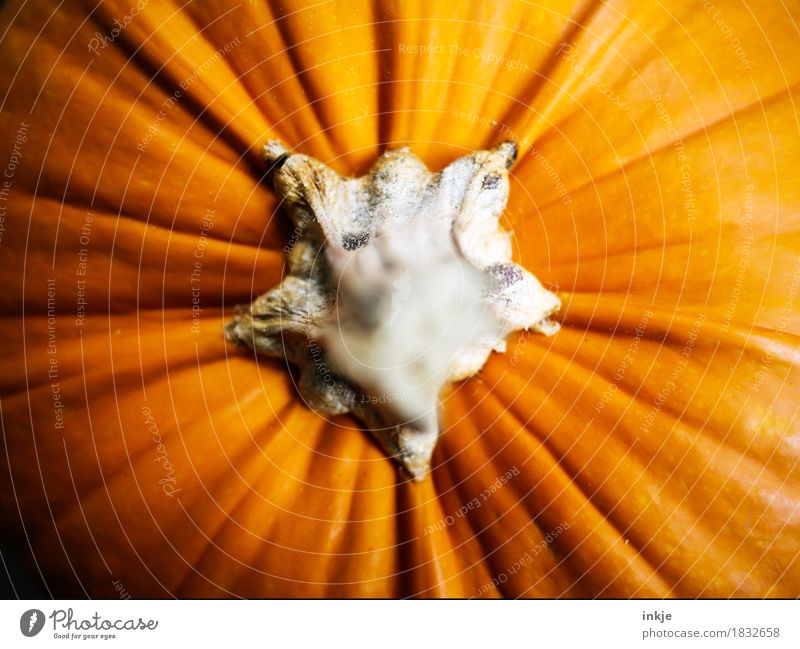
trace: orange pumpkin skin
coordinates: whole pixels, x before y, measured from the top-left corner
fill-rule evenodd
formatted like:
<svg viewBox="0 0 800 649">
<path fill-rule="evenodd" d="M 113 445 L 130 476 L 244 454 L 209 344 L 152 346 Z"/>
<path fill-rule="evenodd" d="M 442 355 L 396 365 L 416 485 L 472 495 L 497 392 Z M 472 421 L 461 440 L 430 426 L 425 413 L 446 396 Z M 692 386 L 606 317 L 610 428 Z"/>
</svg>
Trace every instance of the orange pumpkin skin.
<svg viewBox="0 0 800 649">
<path fill-rule="evenodd" d="M 798 401 L 800 150 L 797 107 L 796 7 L 716 2 L 732 35 L 696 2 L 671 3 L 669 12 L 641 2 L 565 3 L 334 3 L 314 8 L 291 2 L 240 5 L 152 3 L 133 16 L 134 3 L 108 2 L 97 8 L 11 2 L 0 13 L 3 102 L 0 165 L 14 161 L 3 198 L 0 399 L 4 440 L 0 508 L 19 548 L 30 548 L 31 568 L 57 594 L 117 596 L 119 584 L 136 596 L 545 597 L 800 596 L 800 511 Z M 230 348 L 221 331 L 233 308 L 279 282 L 288 230 L 260 176 L 259 147 L 276 136 L 344 172 L 362 173 L 384 148 L 409 144 L 432 167 L 511 137 L 521 144 L 506 218 L 521 263 L 560 292 L 562 329 L 553 339 L 522 335 L 445 399 L 446 425 L 429 478 L 418 485 L 407 482 L 349 418 L 322 419 L 298 402 L 286 366 Z M 432 44 L 443 48 L 421 56 L 405 46 Z"/>
</svg>

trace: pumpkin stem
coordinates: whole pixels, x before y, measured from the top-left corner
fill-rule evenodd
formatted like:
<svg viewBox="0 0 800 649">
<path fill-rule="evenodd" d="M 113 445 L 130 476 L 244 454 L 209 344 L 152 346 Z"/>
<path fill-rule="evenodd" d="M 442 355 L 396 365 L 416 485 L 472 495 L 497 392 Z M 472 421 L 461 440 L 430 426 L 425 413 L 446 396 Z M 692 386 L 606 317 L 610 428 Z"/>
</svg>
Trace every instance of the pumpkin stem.
<svg viewBox="0 0 800 649">
<path fill-rule="evenodd" d="M 285 357 L 298 368 L 297 389 L 310 407 L 327 415 L 354 413 L 409 476 L 420 480 L 428 473 L 439 432 L 439 396 L 444 386 L 477 373 L 493 350 L 504 351 L 507 334 L 525 328 L 552 335 L 559 327 L 550 318 L 561 306 L 557 296 L 543 288 L 533 275 L 512 261 L 510 237 L 498 224 L 509 194 L 508 169 L 516 158 L 517 148 L 511 141 L 458 159 L 439 173 L 432 173 L 409 149 L 388 150 L 363 178 L 345 178 L 311 156 L 291 153 L 278 141 L 269 141 L 264 150 L 269 179 L 296 227 L 286 248 L 288 273 L 282 283 L 256 299 L 249 308 L 240 310 L 226 327 L 226 339 L 272 356 Z"/>
</svg>

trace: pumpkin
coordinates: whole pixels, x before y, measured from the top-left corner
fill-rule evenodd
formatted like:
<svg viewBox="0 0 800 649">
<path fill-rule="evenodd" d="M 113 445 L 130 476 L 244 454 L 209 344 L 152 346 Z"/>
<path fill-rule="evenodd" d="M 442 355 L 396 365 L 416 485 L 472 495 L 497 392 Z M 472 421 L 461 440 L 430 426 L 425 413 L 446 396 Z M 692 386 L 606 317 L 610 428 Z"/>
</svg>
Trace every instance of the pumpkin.
<svg viewBox="0 0 800 649">
<path fill-rule="evenodd" d="M 1 216 L 2 450 L 0 505 L 7 535 L 38 581 L 55 595 L 326 597 L 710 597 L 800 595 L 800 431 L 798 427 L 800 239 L 797 5 L 694 2 L 501 2 L 148 3 L 143 1 L 86 3 L 8 2 L 2 10 Z M 285 362 L 244 353 L 226 342 L 222 331 L 236 307 L 280 283 L 290 227 L 267 183 L 261 148 L 276 138 L 346 174 L 362 174 L 386 150 L 408 145 L 432 170 L 470 152 L 513 140 L 520 146 L 503 223 L 513 234 L 515 258 L 562 301 L 559 332 L 551 337 L 519 333 L 475 375 L 444 396 L 444 426 L 429 474 L 420 482 L 405 480 L 353 418 L 316 415 L 299 400 Z"/>
</svg>

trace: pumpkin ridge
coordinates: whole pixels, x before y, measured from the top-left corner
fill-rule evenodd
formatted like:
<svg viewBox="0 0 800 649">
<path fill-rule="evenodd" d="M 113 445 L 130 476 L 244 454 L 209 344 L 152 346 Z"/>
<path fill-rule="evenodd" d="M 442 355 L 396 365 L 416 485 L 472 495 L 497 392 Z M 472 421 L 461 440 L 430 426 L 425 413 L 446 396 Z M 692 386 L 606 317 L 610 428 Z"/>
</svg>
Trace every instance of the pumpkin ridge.
<svg viewBox="0 0 800 649">
<path fill-rule="evenodd" d="M 403 590 L 407 598 L 456 597 L 461 598 L 467 596 L 462 584 L 455 576 L 464 573 L 462 558 L 455 552 L 449 532 L 435 532 L 420 539 L 417 531 L 427 526 L 411 522 L 417 518 L 434 523 L 443 517 L 441 504 L 436 497 L 432 478 L 429 473 L 423 481 L 415 484 L 405 481 L 398 486 L 402 498 L 400 499 L 403 515 L 398 517 L 398 523 L 404 522 L 408 529 L 397 536 L 405 541 L 398 543 L 398 548 L 408 543 L 414 551 L 410 556 L 402 555 L 407 562 L 403 564 L 401 573 L 407 582 Z M 432 574 L 432 579 L 425 579 L 423 584 L 418 584 L 417 580 L 427 573 Z"/>
<path fill-rule="evenodd" d="M 529 509 L 527 502 L 531 496 L 546 480 L 549 473 L 556 471 L 562 473 L 564 485 L 558 493 L 551 497 L 550 502 L 561 496 L 565 496 L 568 489 L 572 487 L 582 499 L 581 508 L 587 507 L 597 520 L 592 532 L 611 534 L 617 542 L 623 542 L 625 536 L 614 522 L 593 499 L 573 473 L 567 468 L 561 459 L 561 454 L 557 453 L 546 440 L 533 431 L 530 425 L 534 419 L 525 424 L 516 413 L 508 409 L 508 404 L 502 403 L 498 395 L 481 386 L 481 390 L 487 392 L 487 400 L 495 409 L 505 413 L 503 418 L 497 417 L 496 426 L 498 430 L 509 430 L 513 428 L 523 432 L 530 436 L 551 461 L 553 465 L 548 474 L 544 475 L 522 497 L 523 506 Z M 667 592 L 671 591 L 666 582 L 653 568 L 652 564 L 636 545 L 631 549 L 626 545 L 626 552 L 634 552 L 628 557 L 629 562 L 636 556 L 645 564 L 638 568 L 639 573 L 643 571 L 650 575 L 647 579 L 641 578 L 643 584 L 653 578 L 662 583 Z M 585 539 L 571 549 L 556 565 L 560 565 L 561 561 L 567 561 L 572 554 L 578 552 Z M 611 546 L 609 541 L 609 549 L 590 566 L 584 569 L 583 577 L 605 558 Z M 510 435 L 504 449 L 514 443 L 517 436 Z M 567 562 L 564 569 L 571 573 L 576 569 Z M 517 422 L 517 426 L 512 427 L 506 418 Z M 537 517 L 540 513 L 530 509 L 532 516 Z M 577 587 L 581 578 L 572 583 Z M 481 409 L 480 413 L 485 416 L 485 412 Z M 530 461 L 530 457 L 524 461 Z"/>
<path fill-rule="evenodd" d="M 392 506 L 397 492 L 395 469 L 382 456 L 382 452 L 373 448 L 375 445 L 364 444 L 360 458 L 369 462 L 369 456 L 379 457 L 388 468 L 386 479 L 381 476 L 375 477 L 371 471 L 358 470 L 354 491 L 355 495 L 351 503 L 352 516 L 347 517 L 350 522 L 342 539 L 341 546 L 360 548 L 356 553 L 337 552 L 338 556 L 359 556 L 369 561 L 371 569 L 369 576 L 361 577 L 356 584 L 348 583 L 348 565 L 344 561 L 338 562 L 333 572 L 334 582 L 360 588 L 348 590 L 346 596 L 365 597 L 400 597 L 391 581 L 394 576 L 394 567 L 397 555 L 396 540 L 393 535 L 379 549 L 371 534 L 366 531 L 360 532 L 359 526 L 382 524 L 388 531 L 390 526 L 394 530 L 390 517 L 383 512 L 367 515 L 367 512 L 376 508 L 376 504 L 370 503 L 371 497 L 366 494 L 381 491 L 391 492 Z M 378 565 L 379 551 L 390 565 Z M 381 509 L 390 510 L 386 504 L 381 504 Z M 392 486 L 387 486 L 390 478 Z M 383 484 L 382 488 L 374 485 Z"/>
<path fill-rule="evenodd" d="M 494 514 L 486 524 L 477 528 L 470 517 L 464 517 L 467 525 L 472 532 L 472 536 L 483 549 L 483 556 L 489 565 L 493 565 L 495 561 L 494 555 L 498 555 L 496 561 L 501 561 L 500 557 L 506 544 L 514 541 L 515 538 L 525 536 L 528 526 L 522 527 L 509 536 L 505 535 L 503 544 L 495 547 L 485 538 L 494 528 L 494 524 L 499 524 L 514 511 L 514 504 L 501 513 L 492 508 Z M 503 451 L 513 442 L 510 438 L 492 457 L 482 442 L 483 434 L 478 432 L 480 428 L 470 419 L 464 418 L 464 424 L 475 430 L 474 443 L 481 448 L 481 457 L 489 458 L 461 480 L 453 476 L 451 482 L 460 502 L 468 503 L 473 500 L 466 491 L 468 484 L 472 482 L 477 474 L 490 471 L 491 475 L 486 478 L 481 478 L 482 482 L 492 485 L 491 478 L 495 473 L 493 469 Z M 521 494 L 510 481 L 503 485 L 504 490 L 510 487 L 518 497 L 514 500 L 515 504 L 523 507 L 532 516 L 529 525 L 533 526 L 537 534 L 543 539 L 545 533 L 536 520 L 538 512 L 534 514 L 526 502 L 526 498 L 537 487 L 533 487 L 525 494 Z M 491 582 L 503 597 L 510 597 L 514 595 L 508 582 L 495 584 L 491 576 L 484 584 Z M 568 572 L 570 566 L 561 567 L 562 561 L 556 561 L 557 557 L 552 556 L 553 564 L 546 575 L 550 575 L 553 571 Z M 448 463 L 443 465 L 442 470 L 451 476 L 453 471 L 447 467 L 455 466 L 453 461 L 459 453 L 448 455 Z M 506 572 L 509 566 L 494 566 L 492 572 L 499 575 Z M 480 390 L 485 393 L 486 401 L 494 400 L 491 391 L 481 385 Z M 494 417 L 493 425 L 500 425 L 501 417 Z M 566 586 L 566 593 L 574 587 L 574 583 Z M 460 446 L 459 452 L 466 447 Z M 520 463 L 523 467 L 527 460 Z M 486 413 L 484 408 L 480 413 Z M 487 428 L 482 425 L 480 429 Z M 548 555 L 553 555 L 552 550 Z M 537 562 L 537 566 L 542 562 Z"/>
<path fill-rule="evenodd" d="M 607 517 L 610 523 L 613 523 L 614 517 L 612 514 L 614 509 L 618 506 L 619 502 L 623 501 L 619 501 L 612 509 L 612 510 L 608 512 Z M 678 508 L 674 505 L 670 506 L 670 511 L 677 512 Z M 704 545 L 700 544 L 704 547 L 713 547 L 715 544 L 708 543 Z M 516 409 L 516 405 L 512 403 L 510 407 L 512 411 Z M 683 578 L 690 578 L 690 573 L 685 573 Z M 715 540 L 715 543 L 717 546 L 721 544 L 721 540 Z M 580 486 L 580 480 L 574 480 L 576 485 Z M 694 592 L 694 589 L 690 589 L 689 591 L 682 591 L 685 592 L 690 592 L 688 593 Z M 666 496 L 662 495 L 659 497 L 663 500 Z M 670 559 L 664 558 L 664 563 Z M 745 501 L 747 500 L 741 500 L 740 505 Z M 651 561 L 651 566 L 656 564 Z M 737 452 L 735 453 L 741 456 L 741 453 Z M 631 528 L 629 528 L 629 532 L 634 530 Z M 632 536 L 632 534 L 628 533 L 627 536 Z M 717 536 L 719 536 L 720 532 L 717 532 Z M 663 527 L 666 523 L 662 524 L 662 528 Z M 641 516 L 642 512 L 640 512 L 639 516 Z M 670 569 L 674 571 L 674 568 L 670 568 Z M 676 558 L 673 562 L 678 560 Z M 636 521 L 639 518 L 638 515 Z M 729 556 L 726 553 L 725 556 Z"/>
<path fill-rule="evenodd" d="M 327 501 L 324 505 L 324 517 L 319 516 L 321 512 L 317 511 L 314 517 L 315 522 L 327 524 L 327 531 L 325 545 L 318 551 L 312 551 L 311 557 L 320 560 L 320 569 L 314 572 L 328 575 L 326 585 L 328 596 L 332 596 L 331 591 L 335 591 L 337 587 L 357 585 L 363 580 L 359 579 L 347 578 L 338 582 L 333 575 L 332 565 L 341 565 L 345 560 L 365 555 L 363 551 L 348 551 L 344 544 L 347 538 L 347 532 L 350 527 L 357 523 L 351 519 L 349 515 L 352 510 L 357 494 L 354 489 L 358 476 L 358 469 L 345 470 L 349 477 L 337 491 L 338 497 L 342 500 L 342 504 L 337 505 L 337 509 L 341 508 L 343 514 L 337 518 L 332 518 L 326 510 L 333 505 L 331 501 Z M 315 455 L 308 473 L 313 473 L 315 464 L 327 465 L 332 464 L 336 466 L 358 464 L 358 460 L 350 458 L 346 460 L 339 459 L 331 463 L 328 456 Z M 360 444 L 362 453 L 365 448 L 365 444 Z"/>
<path fill-rule="evenodd" d="M 631 538 L 636 532 L 632 523 L 623 531 L 616 519 L 625 514 L 615 514 L 616 509 L 624 499 L 630 495 L 631 487 L 610 508 L 604 507 L 597 501 L 598 497 L 604 497 L 600 490 L 603 485 L 608 481 L 608 477 L 591 493 L 586 490 L 583 485 L 588 476 L 581 477 L 581 468 L 568 461 L 570 452 L 577 442 L 578 437 L 568 449 L 562 450 L 553 447 L 549 434 L 544 435 L 535 432 L 536 426 L 530 426 L 536 421 L 534 416 L 523 428 L 533 435 L 541 444 L 545 446 L 569 475 L 571 483 L 584 495 L 585 503 L 590 505 L 598 513 L 601 520 L 606 522 L 611 528 L 619 541 L 628 540 L 635 544 L 636 551 L 646 563 L 653 574 L 659 574 L 655 568 L 656 563 L 645 553 L 648 543 L 636 543 L 635 537 Z M 513 401 L 506 406 L 516 419 L 521 422 L 519 416 L 515 411 L 520 407 Z M 639 463 L 642 468 L 642 475 L 647 471 L 647 466 Z M 591 422 L 587 422 L 583 429 L 590 427 Z M 620 467 L 621 459 L 614 468 Z M 625 458 L 631 457 L 626 453 Z M 496 400 L 499 395 L 494 395 Z"/>
<path fill-rule="evenodd" d="M 253 496 L 253 482 L 263 472 L 262 461 L 262 455 L 253 457 L 249 463 L 237 463 L 238 467 L 244 465 L 244 472 L 237 471 L 237 486 L 240 490 L 231 503 L 223 505 L 215 498 L 210 498 L 220 513 L 226 513 L 225 517 L 220 519 L 216 526 L 209 530 L 207 522 L 202 528 L 197 527 L 197 531 L 206 539 L 207 543 L 191 560 L 192 566 L 199 566 L 215 552 L 225 552 L 218 542 L 228 526 L 233 525 L 239 527 L 244 534 L 250 534 L 249 530 L 239 525 L 234 515 L 248 498 Z M 279 428 L 282 426 L 280 416 L 268 421 L 263 434 L 266 438 L 269 434 L 269 438 L 264 444 L 260 444 L 262 453 L 274 445 L 283 433 Z M 206 492 L 210 494 L 216 491 L 217 483 L 227 482 L 230 478 L 226 475 L 221 475 L 218 479 Z M 279 414 L 283 415 L 299 406 L 288 400 L 284 407 Z M 192 577 L 192 572 L 187 571 L 186 575 L 175 587 L 177 591 Z M 195 524 L 195 519 L 191 514 L 194 505 L 184 509 L 188 517 Z M 208 578 L 201 572 L 194 572 L 199 576 L 203 578 L 216 587 L 221 586 Z M 236 459 L 244 459 L 250 449 L 243 448 Z M 250 476 L 250 480 L 244 479 L 243 472 Z M 226 591 L 232 595 L 231 591 Z"/>
<path fill-rule="evenodd" d="M 11 541 L 34 559 L 33 579 L 49 593 L 117 597 L 111 578 L 143 597 L 791 597 L 800 593 L 800 443 L 796 389 L 800 375 L 800 237 L 793 223 L 800 207 L 796 96 L 800 91 L 796 36 L 800 6 L 724 4 L 724 24 L 691 0 L 668 7 L 580 0 L 570 3 L 489 5 L 379 2 L 363 5 L 286 1 L 149 5 L 133 17 L 130 2 L 56 7 L 52 0 L 18 0 L 0 11 L 6 92 L 2 104 L 3 156 L 16 171 L 11 192 L 0 193 L 0 279 L 7 287 L 0 302 L 0 333 L 8 338 L 0 356 L 6 475 L 0 482 L 0 508 Z M 502 136 L 520 144 L 510 203 L 501 218 L 514 252 L 563 300 L 561 333 L 547 342 L 522 334 L 507 340 L 508 357 L 493 354 L 481 374 L 457 387 L 443 405 L 447 420 L 430 475 L 418 485 L 399 481 L 393 464 L 345 418 L 319 417 L 298 400 L 285 366 L 231 352 L 221 333 L 226 318 L 286 275 L 278 256 L 291 228 L 264 182 L 259 146 L 274 133 L 341 172 L 361 173 L 380 152 L 411 145 L 433 170 Z M 202 261 L 201 312 L 188 309 L 201 216 L 216 210 Z M 167 446 L 181 492 L 175 500 L 162 493 L 157 434 Z M 519 473 L 478 507 L 456 515 L 510 466 Z M 149 408 L 160 429 L 154 434 L 142 414 Z M 537 555 L 517 571 L 513 567 L 526 552 Z M 82 231 L 89 211 L 96 217 L 89 234 Z"/>
<path fill-rule="evenodd" d="M 736 119 L 752 115 L 757 115 L 759 110 L 763 110 L 770 105 L 779 103 L 785 100 L 791 101 L 793 91 L 797 88 L 782 88 L 765 98 L 758 97 L 751 102 L 737 108 L 731 112 L 719 116 L 713 122 L 701 124 L 689 131 L 676 134 L 672 140 L 656 144 L 654 148 L 648 147 L 642 153 L 627 160 L 621 161 L 611 169 L 601 173 L 595 172 L 591 174 L 591 178 L 578 186 L 567 188 L 568 194 L 573 195 L 607 182 L 637 166 L 652 165 L 654 159 L 671 152 L 674 148 L 677 141 L 687 144 L 693 140 L 703 138 L 709 138 L 715 131 L 719 131 L 729 122 L 736 123 Z M 550 199 L 537 205 L 537 210 L 543 211 L 563 200 L 561 196 L 555 196 Z M 526 155 L 520 155 L 519 167 L 525 164 L 530 157 Z M 519 168 L 518 173 L 523 170 Z"/>
<path fill-rule="evenodd" d="M 530 422 L 524 423 L 517 414 L 513 414 L 513 418 L 518 422 L 520 431 L 524 431 L 533 436 L 554 461 L 554 471 L 556 467 L 561 468 L 567 478 L 566 485 L 558 495 L 562 494 L 569 484 L 573 484 L 584 499 L 584 506 L 588 506 L 594 510 L 599 520 L 609 523 L 612 532 L 621 540 L 625 540 L 626 536 L 618 525 L 603 510 L 593 499 L 597 492 L 591 493 L 584 488 L 582 481 L 574 479 L 579 475 L 570 471 L 563 461 L 563 455 L 553 448 L 548 442 L 548 436 L 538 436 L 529 426 Z M 634 545 L 632 549 L 635 555 L 641 558 L 653 574 L 659 574 L 648 557 L 644 555 L 640 546 Z M 506 406 L 495 392 L 486 390 L 488 399 L 501 413 Z M 527 492 L 521 495 L 521 502 L 526 503 L 533 490 L 545 480 L 545 475 Z M 529 510 L 534 521 L 539 514 L 533 510 Z M 513 437 L 509 437 L 506 447 L 513 442 Z M 573 552 L 579 549 L 574 547 Z M 568 556 L 561 559 L 566 560 Z M 499 417 L 496 423 L 499 424 Z"/>
<path fill-rule="evenodd" d="M 715 363 L 727 363 L 726 357 L 718 358 L 719 343 L 708 351 L 716 360 L 706 362 L 704 358 L 694 362 L 695 366 L 699 363 L 706 368 L 698 381 L 698 386 L 692 394 L 682 399 L 685 403 L 680 413 L 669 403 L 661 404 L 659 412 L 664 412 L 672 418 L 672 428 L 681 425 L 692 427 L 704 440 L 734 451 L 767 467 L 770 472 L 783 471 L 783 467 L 773 466 L 777 463 L 783 465 L 792 457 L 781 450 L 779 446 L 771 447 L 770 456 L 766 458 L 761 448 L 752 448 L 756 438 L 755 423 L 748 421 L 743 410 L 731 413 L 732 417 L 724 417 L 716 411 L 726 408 L 726 403 L 722 401 L 731 391 L 735 392 L 734 375 L 730 376 L 719 392 L 721 397 L 701 420 L 691 409 L 692 402 L 700 396 L 710 367 Z M 613 380 L 617 386 L 616 391 L 628 398 L 630 404 L 623 409 L 619 421 L 626 415 L 632 405 L 655 402 L 658 397 L 654 390 L 647 390 L 645 384 L 633 383 L 639 379 L 634 376 L 617 379 L 596 369 L 588 368 L 592 355 L 609 353 L 607 346 L 602 352 L 591 350 L 586 355 L 586 362 L 580 362 L 579 366 L 589 373 L 602 376 L 610 385 Z M 763 357 L 764 349 L 752 348 L 750 340 L 744 339 L 736 360 L 737 365 L 741 365 L 745 357 Z M 551 349 L 564 358 L 564 354 L 558 351 L 559 340 L 556 339 Z M 697 345 L 694 352 L 703 355 L 706 348 L 702 345 Z M 625 386 L 629 383 L 638 386 L 634 394 Z M 672 356 L 677 358 L 678 348 L 671 348 Z M 595 338 L 602 342 L 606 337 L 594 333 Z M 758 425 L 761 431 L 766 421 L 765 416 Z M 785 360 L 788 365 L 793 366 L 795 361 Z M 570 329 L 566 326 L 564 333 L 569 333 Z M 615 333 L 618 338 L 626 334 Z M 577 363 L 578 358 L 569 359 Z M 730 342 L 733 351 L 735 343 Z M 660 346 L 661 350 L 670 348 Z M 648 369 L 648 374 L 652 369 L 652 365 Z"/>
<path fill-rule="evenodd" d="M 294 510 L 293 503 L 302 495 L 298 492 L 291 495 L 290 499 L 282 504 L 277 500 L 266 499 L 276 510 L 271 519 L 262 523 L 263 530 L 257 533 L 233 517 L 233 512 L 228 516 L 225 522 L 210 541 L 203 555 L 209 557 L 205 563 L 213 559 L 213 553 L 220 553 L 233 563 L 233 568 L 227 571 L 229 584 L 236 584 L 244 575 L 248 571 L 257 573 L 275 580 L 292 583 L 296 580 L 259 568 L 254 560 L 255 554 L 264 550 L 256 545 L 253 546 L 249 555 L 240 558 L 230 553 L 221 542 L 222 536 L 230 533 L 231 522 L 242 529 L 247 536 L 253 537 L 273 548 L 284 549 L 294 552 L 304 552 L 291 547 L 285 547 L 271 541 L 272 530 L 278 522 L 278 517 L 283 513 L 291 514 Z M 301 407 L 297 407 L 293 409 L 295 416 L 315 422 L 316 430 L 315 436 L 320 437 L 325 422 L 316 418 Z M 256 482 L 259 486 L 256 491 L 263 489 L 263 484 L 270 481 L 275 482 L 277 478 L 262 471 Z M 302 460 L 306 467 L 303 472 L 307 471 L 313 452 L 306 453 Z M 242 510 L 247 503 L 246 497 L 238 503 L 236 509 Z M 285 435 L 274 438 L 275 443 L 285 443 Z M 324 582 L 310 582 L 302 581 L 301 583 L 312 585 L 324 585 Z M 201 569 L 204 563 L 201 559 L 197 564 Z M 208 580 L 204 571 L 198 575 Z M 295 468 L 300 468 L 296 458 L 294 464 Z M 290 454 L 285 457 L 294 457 L 300 454 Z M 297 479 L 286 474 L 288 480 Z M 282 500 L 286 500 L 286 494 L 283 495 Z M 220 586 L 212 581 L 216 587 Z M 188 578 L 193 577 L 189 573 Z"/>
<path fill-rule="evenodd" d="M 578 10 L 579 15 L 574 19 L 566 16 L 565 29 L 558 39 L 554 41 L 549 55 L 543 62 L 539 69 L 535 70 L 535 77 L 529 89 L 521 93 L 517 103 L 510 107 L 506 115 L 505 124 L 514 123 L 516 115 L 523 114 L 522 125 L 519 130 L 524 135 L 519 142 L 521 149 L 519 158 L 524 158 L 528 148 L 541 137 L 542 132 L 551 127 L 551 122 L 544 123 L 548 115 L 547 106 L 530 115 L 529 108 L 548 82 L 559 61 L 561 44 L 574 41 L 577 35 L 583 31 L 592 19 L 604 5 L 603 0 L 587 0 L 582 10 Z M 537 124 L 544 125 L 537 128 Z"/>
<path fill-rule="evenodd" d="M 280 15 L 280 9 L 276 7 L 274 2 L 271 0 L 267 3 L 273 16 L 277 16 L 273 22 L 282 40 L 284 46 L 285 54 L 293 67 L 294 77 L 304 89 L 311 83 L 311 95 L 316 95 L 309 72 L 304 66 L 298 55 L 297 49 L 307 41 L 293 39 L 289 33 L 290 27 L 286 21 L 287 15 Z M 307 105 L 314 117 L 316 127 L 314 131 L 315 139 L 323 137 L 327 149 L 332 153 L 338 149 L 331 140 L 327 131 L 324 127 L 324 121 L 320 111 L 320 105 L 318 101 L 310 101 Z M 320 38 L 317 34 L 314 38 Z M 291 12 L 288 16 L 294 15 Z"/>
<path fill-rule="evenodd" d="M 178 66 L 186 61 L 182 52 L 192 41 L 185 42 L 165 59 L 160 58 L 162 51 L 153 52 L 151 48 L 156 48 L 159 32 L 165 24 L 178 17 L 187 17 L 190 22 L 196 25 L 192 14 L 177 6 L 164 22 L 149 34 L 139 34 L 129 29 L 121 29 L 114 44 L 127 54 L 128 63 L 134 62 L 149 79 L 148 90 L 150 85 L 161 89 L 168 98 L 180 89 L 181 107 L 196 116 L 192 124 L 200 124 L 206 127 L 215 140 L 223 142 L 232 152 L 239 153 L 252 168 L 257 168 L 259 159 L 252 142 L 242 130 L 236 120 L 221 121 L 212 104 L 224 96 L 220 90 L 210 100 L 202 96 L 207 89 L 203 84 L 194 83 L 182 85 L 186 80 L 182 74 L 178 74 Z M 110 13 L 104 14 L 106 7 L 101 4 L 93 14 L 98 25 L 109 33 L 113 30 L 115 16 Z M 219 56 L 214 63 L 221 62 L 231 73 L 232 80 L 224 90 L 230 92 L 230 86 L 235 83 L 240 87 L 235 71 L 231 69 L 227 57 Z M 206 37 L 206 29 L 195 31 L 207 43 L 207 53 L 213 53 L 215 49 Z M 214 22 L 238 9 L 235 5 L 217 18 Z"/>
<path fill-rule="evenodd" d="M 465 516 L 462 521 L 470 535 L 463 538 L 454 540 L 453 551 L 461 554 L 465 546 L 475 542 L 482 551 L 483 560 L 491 565 L 492 556 L 498 549 L 491 546 L 483 538 L 486 527 L 478 529 L 474 526 L 471 519 Z M 439 475 L 443 473 L 449 478 L 450 486 L 448 491 L 452 494 L 453 499 L 464 504 L 468 503 L 473 499 L 467 497 L 463 487 L 466 479 L 457 480 L 452 469 L 453 464 L 449 456 L 448 461 L 433 471 L 434 482 L 440 481 Z M 453 578 L 475 570 L 475 566 L 471 564 L 462 568 L 461 572 L 454 574 Z M 455 532 L 452 525 L 447 525 L 447 535 L 452 537 Z M 501 594 L 505 595 L 501 584 L 495 587 Z M 482 583 L 492 582 L 491 571 L 488 577 Z M 497 520 L 501 520 L 508 512 L 504 512 L 498 516 Z M 441 519 L 446 521 L 448 517 L 443 515 Z M 441 495 L 441 490 L 437 490 Z"/>
</svg>

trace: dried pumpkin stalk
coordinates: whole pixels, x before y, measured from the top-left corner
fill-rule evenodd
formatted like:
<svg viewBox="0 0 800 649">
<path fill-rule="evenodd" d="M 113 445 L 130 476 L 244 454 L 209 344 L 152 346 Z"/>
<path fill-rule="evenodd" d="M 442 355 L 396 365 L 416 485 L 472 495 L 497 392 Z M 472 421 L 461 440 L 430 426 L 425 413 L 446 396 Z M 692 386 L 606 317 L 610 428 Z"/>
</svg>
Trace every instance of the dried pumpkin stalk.
<svg viewBox="0 0 800 649">
<path fill-rule="evenodd" d="M 548 318 L 560 308 L 560 300 L 525 269 L 511 261 L 511 236 L 498 226 L 509 195 L 508 169 L 516 158 L 516 145 L 510 142 L 457 159 L 439 173 L 433 173 L 407 148 L 385 152 L 366 176 L 346 179 L 313 157 L 288 152 L 279 141 L 270 141 L 264 150 L 274 189 L 285 204 L 295 227 L 287 254 L 288 273 L 279 285 L 256 299 L 249 308 L 241 309 L 226 327 L 226 338 L 262 353 L 287 359 L 299 369 L 298 389 L 310 408 L 331 415 L 351 413 L 362 421 L 383 447 L 413 478 L 421 479 L 428 471 L 439 432 L 438 411 L 439 394 L 445 385 L 477 373 L 492 351 L 504 352 L 507 334 L 528 328 L 547 335 L 556 332 L 559 325 Z"/>
</svg>

